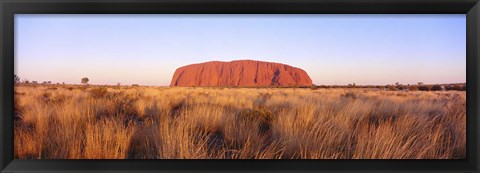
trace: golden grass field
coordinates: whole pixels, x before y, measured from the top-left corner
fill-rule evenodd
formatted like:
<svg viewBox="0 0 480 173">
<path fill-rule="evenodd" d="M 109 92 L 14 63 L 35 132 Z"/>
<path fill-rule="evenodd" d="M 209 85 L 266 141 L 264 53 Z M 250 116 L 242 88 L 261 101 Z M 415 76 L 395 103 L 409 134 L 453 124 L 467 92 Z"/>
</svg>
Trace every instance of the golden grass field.
<svg viewBox="0 0 480 173">
<path fill-rule="evenodd" d="M 462 91 L 381 91 L 373 89 L 355 89 L 265 88 L 223 88 L 139 87 L 53 86 L 15 86 L 15 107 L 14 154 L 17 159 L 187 159 L 371 159 L 462 159 L 466 157 L 466 93 Z"/>
</svg>

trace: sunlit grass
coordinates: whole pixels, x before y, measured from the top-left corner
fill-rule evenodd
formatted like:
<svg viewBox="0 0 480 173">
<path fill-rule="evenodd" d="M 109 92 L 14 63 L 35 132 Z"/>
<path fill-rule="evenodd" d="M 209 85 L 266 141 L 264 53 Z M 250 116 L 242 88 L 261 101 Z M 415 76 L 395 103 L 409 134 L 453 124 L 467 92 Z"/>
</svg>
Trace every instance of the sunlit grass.
<svg viewBox="0 0 480 173">
<path fill-rule="evenodd" d="M 416 159 L 459 159 L 466 157 L 466 94 L 462 91 L 441 91 L 435 92 L 413 91 L 380 91 L 372 89 L 339 89 L 245 88 L 191 88 L 141 87 L 23 86 L 15 86 L 15 106 L 17 119 L 15 123 L 15 159 L 123 159 L 127 158 L 144 159 L 159 159 L 186 158 L 191 159 L 214 158 L 237 159 Z"/>
</svg>

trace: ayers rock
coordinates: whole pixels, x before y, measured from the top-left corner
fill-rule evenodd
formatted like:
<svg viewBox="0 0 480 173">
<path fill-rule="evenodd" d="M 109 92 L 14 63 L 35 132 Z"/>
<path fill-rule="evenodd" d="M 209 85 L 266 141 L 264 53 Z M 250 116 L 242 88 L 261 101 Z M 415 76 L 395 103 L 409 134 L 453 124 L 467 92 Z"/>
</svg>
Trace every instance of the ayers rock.
<svg viewBox="0 0 480 173">
<path fill-rule="evenodd" d="M 300 68 L 278 63 L 249 60 L 237 60 L 229 62 L 215 61 L 188 65 L 178 68 L 174 74 L 170 86 L 242 86 L 246 87 L 255 86 L 312 86 L 312 81 L 306 72 Z"/>
</svg>

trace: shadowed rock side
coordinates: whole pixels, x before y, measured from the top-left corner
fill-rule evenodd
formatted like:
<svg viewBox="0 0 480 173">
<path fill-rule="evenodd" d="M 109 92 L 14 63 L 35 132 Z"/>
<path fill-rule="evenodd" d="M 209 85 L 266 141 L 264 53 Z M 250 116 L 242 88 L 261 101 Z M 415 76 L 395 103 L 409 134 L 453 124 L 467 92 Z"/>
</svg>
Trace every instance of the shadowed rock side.
<svg viewBox="0 0 480 173">
<path fill-rule="evenodd" d="M 312 82 L 307 73 L 302 69 L 283 64 L 250 60 L 238 60 L 229 62 L 214 61 L 184 66 L 177 69 L 176 70 L 172 79 L 170 86 L 311 86 Z"/>
</svg>

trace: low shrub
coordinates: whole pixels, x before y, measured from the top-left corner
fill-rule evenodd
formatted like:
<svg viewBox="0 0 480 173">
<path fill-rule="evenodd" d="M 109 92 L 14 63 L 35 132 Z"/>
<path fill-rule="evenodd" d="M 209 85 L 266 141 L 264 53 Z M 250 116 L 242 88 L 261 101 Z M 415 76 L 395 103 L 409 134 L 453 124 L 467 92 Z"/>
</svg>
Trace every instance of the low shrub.
<svg viewBox="0 0 480 173">
<path fill-rule="evenodd" d="M 391 91 L 397 91 L 398 90 L 396 86 L 390 85 L 392 86 L 388 86 L 388 90 Z"/>
<path fill-rule="evenodd" d="M 94 98 L 101 98 L 105 96 L 108 92 L 107 88 L 105 87 L 96 87 L 98 88 L 94 88 L 90 90 L 90 95 Z"/>
<path fill-rule="evenodd" d="M 445 89 L 448 90 L 465 91 L 466 87 L 465 89 L 465 85 L 456 84 L 454 85 L 449 85 L 445 86 Z"/>
<path fill-rule="evenodd" d="M 431 91 L 440 91 L 444 89 L 439 85 L 433 85 L 431 89 Z"/>
<path fill-rule="evenodd" d="M 262 109 L 259 108 L 255 109 L 244 109 L 239 112 L 238 117 L 240 118 L 255 119 L 259 119 L 270 122 L 272 119 L 273 121 L 273 114 L 270 110 L 266 109 Z"/>
<path fill-rule="evenodd" d="M 349 92 L 345 92 L 347 93 L 340 95 L 343 97 L 347 98 L 356 99 L 357 98 L 356 94 L 350 91 Z"/>
<path fill-rule="evenodd" d="M 418 89 L 421 91 L 430 91 L 431 90 L 431 86 L 425 85 L 421 85 L 423 86 L 419 86 Z"/>
<path fill-rule="evenodd" d="M 413 85 L 408 88 L 410 92 L 411 91 L 418 91 L 418 87 L 415 85 Z"/>
</svg>

